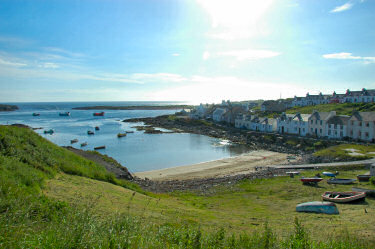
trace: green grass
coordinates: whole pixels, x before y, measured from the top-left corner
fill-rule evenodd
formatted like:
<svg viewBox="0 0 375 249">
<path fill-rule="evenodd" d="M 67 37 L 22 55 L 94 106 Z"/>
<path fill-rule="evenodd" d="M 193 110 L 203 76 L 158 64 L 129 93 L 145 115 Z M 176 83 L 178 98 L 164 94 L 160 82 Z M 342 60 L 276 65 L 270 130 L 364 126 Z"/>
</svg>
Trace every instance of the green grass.
<svg viewBox="0 0 375 249">
<path fill-rule="evenodd" d="M 375 103 L 334 103 L 330 104 L 324 104 L 312 106 L 299 107 L 295 107 L 290 109 L 285 112 L 289 114 L 294 114 L 298 112 L 302 114 L 310 114 L 315 110 L 319 111 L 320 112 L 325 112 L 336 111 L 338 115 L 351 115 L 354 110 L 365 112 L 375 111 Z"/>
<path fill-rule="evenodd" d="M 374 157 L 375 155 L 375 145 L 367 145 L 345 144 L 339 144 L 341 145 L 332 146 L 318 151 L 314 153 L 315 156 L 319 156 L 329 158 L 333 158 L 331 159 L 337 158 L 341 160 L 348 160 L 355 159 L 359 160 L 364 159 L 369 159 Z M 358 152 L 358 155 L 350 155 L 351 151 L 347 151 L 351 149 L 354 149 L 357 154 Z"/>
<path fill-rule="evenodd" d="M 340 215 L 304 214 L 295 212 L 295 205 L 303 201 L 320 200 L 321 193 L 327 190 L 347 190 L 349 186 L 332 186 L 322 182 L 319 188 L 303 186 L 297 178 L 279 177 L 268 179 L 248 180 L 226 186 L 221 184 L 204 193 L 198 192 L 176 192 L 169 194 L 154 194 L 146 195 L 123 187 L 115 181 L 103 177 L 110 173 L 103 168 L 47 141 L 28 129 L 4 126 L 0 127 L 0 248 L 372 248 L 375 243 L 373 236 L 375 229 L 375 200 L 369 199 L 359 205 L 339 205 Z M 364 173 L 364 169 L 348 168 L 339 175 L 343 177 L 352 177 L 357 174 Z M 302 175 L 309 176 L 318 172 L 306 171 Z M 362 183 L 358 186 L 370 188 L 370 183 Z"/>
</svg>

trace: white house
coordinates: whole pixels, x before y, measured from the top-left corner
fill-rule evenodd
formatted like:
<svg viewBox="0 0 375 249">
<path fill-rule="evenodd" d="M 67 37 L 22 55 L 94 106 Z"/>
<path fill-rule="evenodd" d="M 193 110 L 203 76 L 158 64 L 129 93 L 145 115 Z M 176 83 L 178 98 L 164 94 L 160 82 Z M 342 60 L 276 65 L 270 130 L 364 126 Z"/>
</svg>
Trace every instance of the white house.
<svg viewBox="0 0 375 249">
<path fill-rule="evenodd" d="M 258 130 L 262 132 L 272 132 L 276 131 L 277 127 L 277 123 L 276 119 L 270 118 L 264 117 L 266 118 L 263 118 L 259 119 L 258 126 Z"/>
<path fill-rule="evenodd" d="M 277 132 L 283 134 L 285 133 L 290 134 L 295 134 L 301 136 L 305 136 L 308 132 L 308 120 L 311 115 L 309 114 L 299 114 L 301 113 L 293 114 L 287 114 L 283 113 L 277 120 Z"/>
<path fill-rule="evenodd" d="M 354 112 L 350 118 L 348 124 L 348 136 L 351 138 L 366 141 L 370 141 L 374 142 L 375 138 L 375 112 Z"/>
<path fill-rule="evenodd" d="M 351 91 L 348 89 L 345 94 L 344 98 L 344 102 L 355 103 L 364 103 L 375 102 L 375 90 L 368 90 L 364 88 L 360 91 Z"/>
<path fill-rule="evenodd" d="M 350 116 L 340 115 L 334 115 L 336 116 L 332 116 L 327 120 L 326 125 L 326 135 L 328 138 L 337 139 L 343 139 L 343 138 L 348 136 L 347 132 L 348 130 L 348 122 L 350 118 Z"/>
<path fill-rule="evenodd" d="M 213 117 L 212 115 L 213 121 L 218 122 L 222 122 L 224 121 L 225 113 L 229 110 L 226 108 L 216 108 L 214 112 L 213 113 Z"/>
<path fill-rule="evenodd" d="M 309 131 L 308 133 L 313 136 L 320 137 L 325 137 L 327 133 L 326 131 L 327 127 L 326 124 L 328 119 L 334 116 L 336 116 L 336 112 L 335 111 L 327 112 L 322 112 L 314 111 L 310 117 L 308 119 L 308 127 Z"/>
</svg>

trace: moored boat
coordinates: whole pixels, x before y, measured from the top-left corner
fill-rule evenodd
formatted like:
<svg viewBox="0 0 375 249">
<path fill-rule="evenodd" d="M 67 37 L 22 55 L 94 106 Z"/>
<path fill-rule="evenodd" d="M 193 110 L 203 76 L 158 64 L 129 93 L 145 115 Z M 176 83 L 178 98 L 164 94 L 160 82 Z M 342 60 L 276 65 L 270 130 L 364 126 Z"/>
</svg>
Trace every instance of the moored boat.
<svg viewBox="0 0 375 249">
<path fill-rule="evenodd" d="M 79 142 L 78 141 L 78 139 L 74 139 L 70 141 L 71 144 Z"/>
<path fill-rule="evenodd" d="M 32 116 L 40 116 L 40 113 L 33 113 Z"/>
<path fill-rule="evenodd" d="M 96 131 L 100 130 L 100 128 L 101 127 L 97 126 L 95 128 Z"/>
<path fill-rule="evenodd" d="M 368 182 L 371 177 L 371 175 L 357 175 L 357 177 L 358 181 L 363 182 Z"/>
<path fill-rule="evenodd" d="M 93 116 L 104 116 L 104 112 L 96 112 L 98 113 L 93 113 Z"/>
<path fill-rule="evenodd" d="M 94 135 L 95 133 L 94 132 L 89 130 L 88 132 L 87 130 L 87 134 L 90 135 Z"/>
<path fill-rule="evenodd" d="M 64 113 L 59 113 L 59 116 L 70 116 L 70 112 L 62 112 Z"/>
<path fill-rule="evenodd" d="M 126 131 L 126 133 L 134 133 L 134 131 Z"/>
<path fill-rule="evenodd" d="M 331 178 L 333 179 L 328 179 L 327 182 L 329 184 L 343 184 L 345 185 L 354 183 L 357 180 L 355 179 L 351 179 L 335 178 Z"/>
<path fill-rule="evenodd" d="M 53 134 L 54 132 L 55 131 L 51 129 L 49 130 L 44 130 L 44 134 Z"/>
<path fill-rule="evenodd" d="M 329 192 L 325 192 L 322 196 L 322 199 L 326 201 L 334 202 L 339 203 L 347 203 L 351 202 L 360 201 L 364 200 L 366 196 L 365 192 L 335 192 L 327 191 Z"/>
<path fill-rule="evenodd" d="M 94 147 L 95 150 L 105 149 L 107 147 L 105 146 L 97 146 L 99 147 Z"/>
<path fill-rule="evenodd" d="M 316 201 L 312 201 L 314 202 L 309 202 L 298 204 L 296 207 L 296 211 L 299 212 L 307 212 L 316 213 L 335 214 L 339 214 L 339 212 L 335 204 L 331 202 L 326 202 Z"/>
<path fill-rule="evenodd" d="M 82 142 L 80 146 L 83 147 L 87 146 L 87 142 L 84 142 L 83 144 Z"/>
<path fill-rule="evenodd" d="M 117 136 L 117 137 L 121 138 L 119 137 L 124 137 L 128 134 L 124 133 L 118 133 Z"/>
</svg>

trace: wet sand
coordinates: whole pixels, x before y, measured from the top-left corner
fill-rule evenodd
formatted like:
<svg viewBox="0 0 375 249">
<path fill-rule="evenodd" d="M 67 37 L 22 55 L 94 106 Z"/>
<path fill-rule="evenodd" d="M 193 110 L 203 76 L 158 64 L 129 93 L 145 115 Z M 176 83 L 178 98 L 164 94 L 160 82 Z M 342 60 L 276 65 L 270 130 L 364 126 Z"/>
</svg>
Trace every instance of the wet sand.
<svg viewBox="0 0 375 249">
<path fill-rule="evenodd" d="M 175 167 L 171 168 L 134 173 L 135 176 L 142 178 L 147 178 L 153 180 L 181 180 L 203 178 L 210 178 L 249 173 L 254 172 L 256 167 L 263 167 L 284 164 L 288 164 L 287 158 L 288 154 L 261 150 L 253 151 L 239 156 L 191 165 Z"/>
</svg>

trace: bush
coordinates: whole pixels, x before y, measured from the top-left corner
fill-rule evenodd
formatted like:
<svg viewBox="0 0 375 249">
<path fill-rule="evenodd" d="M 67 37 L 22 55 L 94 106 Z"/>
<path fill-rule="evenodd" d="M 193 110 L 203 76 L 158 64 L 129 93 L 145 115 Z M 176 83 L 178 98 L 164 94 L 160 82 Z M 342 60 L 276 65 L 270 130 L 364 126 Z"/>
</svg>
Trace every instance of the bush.
<svg viewBox="0 0 375 249">
<path fill-rule="evenodd" d="M 374 185 L 375 185 L 375 177 L 374 176 L 370 178 L 370 183 Z"/>
</svg>

